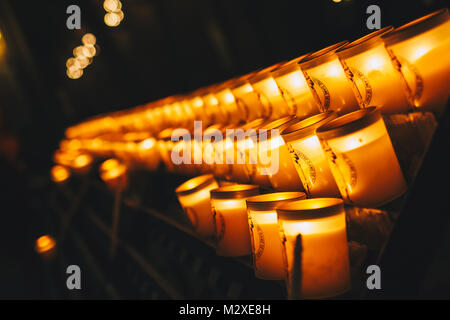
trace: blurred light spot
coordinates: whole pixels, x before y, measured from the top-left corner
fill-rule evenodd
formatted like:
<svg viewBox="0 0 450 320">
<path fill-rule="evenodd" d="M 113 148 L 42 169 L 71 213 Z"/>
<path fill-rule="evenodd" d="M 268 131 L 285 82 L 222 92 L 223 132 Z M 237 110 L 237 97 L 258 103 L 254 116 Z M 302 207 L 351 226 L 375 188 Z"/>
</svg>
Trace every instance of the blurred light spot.
<svg viewBox="0 0 450 320">
<path fill-rule="evenodd" d="M 56 165 L 52 167 L 51 172 L 51 177 L 53 182 L 60 183 L 66 181 L 69 179 L 71 174 L 69 169 L 64 166 L 58 165 Z"/>
<path fill-rule="evenodd" d="M 86 46 L 94 46 L 96 43 L 96 37 L 92 34 L 90 33 L 86 33 L 82 38 L 82 43 Z"/>
<path fill-rule="evenodd" d="M 103 4 L 104 9 L 109 12 L 115 12 L 119 11 L 122 7 L 122 3 L 118 0 L 105 0 Z"/>
<path fill-rule="evenodd" d="M 106 25 L 111 27 L 115 27 L 119 25 L 121 21 L 120 16 L 116 13 L 112 12 L 108 12 L 104 17 L 104 21 Z"/>
<path fill-rule="evenodd" d="M 49 235 L 45 235 L 40 237 L 36 240 L 36 251 L 39 253 L 43 253 L 47 252 L 51 250 L 55 247 L 56 243 L 54 239 Z"/>
</svg>

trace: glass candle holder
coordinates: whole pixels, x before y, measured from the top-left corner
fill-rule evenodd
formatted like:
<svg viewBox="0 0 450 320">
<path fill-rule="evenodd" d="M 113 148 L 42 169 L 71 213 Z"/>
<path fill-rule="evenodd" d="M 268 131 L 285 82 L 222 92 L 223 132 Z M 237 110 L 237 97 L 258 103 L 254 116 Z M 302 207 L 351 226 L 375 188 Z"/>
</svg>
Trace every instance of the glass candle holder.
<svg viewBox="0 0 450 320">
<path fill-rule="evenodd" d="M 394 29 L 391 27 L 386 27 L 369 34 L 340 48 L 336 53 L 340 59 L 348 78 L 352 81 L 355 94 L 362 109 L 372 105 L 381 108 L 381 112 L 385 114 L 402 113 L 410 111 L 412 107 L 409 101 L 404 81 L 401 74 L 395 69 L 390 57 L 384 45 L 382 36 L 390 33 Z"/>
<path fill-rule="evenodd" d="M 448 54 L 450 51 L 450 21 L 448 9 L 447 8 L 432 13 L 421 18 L 417 19 L 398 28 L 384 37 L 385 43 L 392 57 L 406 80 L 410 93 L 411 99 L 414 105 L 422 110 L 433 112 L 438 115 L 442 114 L 449 97 L 450 87 L 450 60 Z"/>
<path fill-rule="evenodd" d="M 166 168 L 169 172 L 174 172 L 175 170 L 175 166 L 172 160 L 171 156 L 174 143 L 171 139 L 173 130 L 172 128 L 167 128 L 159 133 L 158 136 L 157 147 L 161 158 Z"/>
<path fill-rule="evenodd" d="M 219 103 L 219 101 L 212 91 L 214 87 L 207 89 L 207 91 L 202 96 L 202 98 L 205 104 L 206 110 L 210 110 L 211 118 L 211 123 L 224 125 L 228 123 L 228 115 Z"/>
<path fill-rule="evenodd" d="M 237 184 L 218 188 L 211 191 L 211 202 L 216 231 L 216 238 L 217 244 L 216 249 L 216 253 L 221 256 L 243 256 L 251 254 L 251 243 L 249 229 L 246 203 L 246 199 L 259 194 L 259 187 L 255 185 L 249 185 Z"/>
<path fill-rule="evenodd" d="M 292 116 L 288 116 L 268 123 L 262 126 L 262 129 L 268 130 L 266 140 L 258 144 L 258 158 L 256 170 L 256 173 L 265 174 L 268 178 L 273 189 L 280 191 L 303 191 L 303 185 L 298 174 L 288 149 L 281 135 L 282 131 L 295 123 L 299 122 L 298 119 Z M 252 151 L 250 154 L 254 154 Z"/>
<path fill-rule="evenodd" d="M 189 180 L 180 185 L 176 190 L 177 197 L 183 209 L 197 233 L 204 237 L 212 237 L 215 233 L 215 227 L 211 207 L 210 191 L 219 187 L 213 175 L 210 174 L 206 175 L 202 175 Z"/>
<path fill-rule="evenodd" d="M 298 65 L 298 61 L 300 61 L 306 56 L 302 56 L 293 62 L 286 65 L 283 65 L 272 71 L 272 76 L 275 80 L 288 106 L 288 114 L 294 115 L 301 120 L 321 112 L 321 106 L 312 91 L 306 80 L 302 71 Z"/>
<path fill-rule="evenodd" d="M 228 151 L 233 149 L 233 142 L 232 138 L 226 136 L 227 129 L 234 128 L 236 125 L 229 125 L 221 128 L 221 139 L 215 139 L 212 144 L 214 151 L 214 159 L 213 172 L 216 177 L 220 179 L 225 179 L 227 180 L 231 178 L 232 166 L 231 164 L 227 163 L 226 155 Z"/>
<path fill-rule="evenodd" d="M 328 47 L 307 56 L 299 62 L 299 66 L 303 72 L 308 84 L 312 89 L 315 96 L 319 103 L 322 112 L 330 110 L 337 112 L 339 114 L 344 114 L 360 109 L 352 88 L 352 83 L 348 79 L 340 62 L 337 55 L 334 53 L 348 42 L 344 41 Z"/>
<path fill-rule="evenodd" d="M 260 99 L 260 94 L 254 91 L 252 86 L 247 80 L 248 75 L 243 77 L 237 80 L 232 84 L 231 89 L 235 97 L 236 102 L 239 107 L 239 109 L 243 111 L 245 120 L 250 121 L 260 118 L 264 118 L 268 116 L 270 106 L 269 102 L 263 99 Z"/>
<path fill-rule="evenodd" d="M 280 206 L 276 209 L 280 231 L 280 237 L 284 248 L 286 272 L 286 280 L 289 293 L 300 292 L 300 298 L 317 299 L 333 297 L 344 293 L 349 290 L 351 286 L 345 212 L 342 199 L 333 198 L 317 198 L 290 202 Z M 298 234 L 301 236 L 301 250 L 294 250 Z M 295 261 L 301 261 L 300 266 L 294 269 Z M 300 252 L 300 256 L 294 255 L 295 251 Z"/>
<path fill-rule="evenodd" d="M 99 173 L 101 178 L 106 184 L 108 188 L 114 191 L 121 190 L 125 189 L 127 187 L 128 183 L 127 166 L 124 164 L 120 163 L 120 164 L 108 170 Z"/>
<path fill-rule="evenodd" d="M 253 263 L 256 277 L 261 279 L 270 280 L 281 280 L 285 279 L 285 270 L 283 260 L 282 246 L 279 235 L 276 208 L 282 204 L 287 202 L 307 198 L 304 192 L 279 192 L 275 193 L 265 194 L 251 197 L 246 200 L 247 206 L 251 241 L 252 247 Z"/>
<path fill-rule="evenodd" d="M 290 111 L 288 106 L 276 82 L 272 76 L 271 72 L 282 64 L 280 63 L 261 70 L 257 72 L 248 79 L 254 89 L 259 94 L 259 98 L 263 103 L 266 109 L 263 116 L 264 117 L 272 119 L 277 119 L 281 117 L 289 115 Z"/>
<path fill-rule="evenodd" d="M 226 82 L 217 88 L 214 93 L 218 100 L 220 104 L 222 109 L 227 115 L 227 123 L 232 124 L 237 124 L 241 122 L 246 120 L 246 115 L 245 110 L 242 110 L 240 106 L 236 102 L 235 98 L 233 94 L 229 88 L 230 82 Z"/>
<path fill-rule="evenodd" d="M 379 109 L 374 107 L 370 107 L 346 115 L 333 120 L 320 127 L 316 131 L 329 162 L 334 177 L 345 202 L 365 207 L 376 207 L 387 203 L 401 196 L 406 190 L 406 184 L 389 136 Z"/>
<path fill-rule="evenodd" d="M 223 138 L 221 130 L 223 126 L 220 124 L 216 124 L 211 126 L 210 126 L 204 130 L 203 134 L 202 145 L 202 159 L 201 172 L 205 173 L 208 172 L 214 172 L 215 158 L 214 142 Z"/>
<path fill-rule="evenodd" d="M 156 139 L 152 138 L 148 138 L 138 143 L 138 151 L 139 161 L 147 168 L 151 170 L 157 169 L 159 165 L 161 160 L 160 155 L 157 149 L 156 143 Z"/>
<path fill-rule="evenodd" d="M 251 176 L 248 170 L 249 156 L 249 149 L 253 147 L 253 139 L 250 138 L 265 121 L 265 119 L 259 118 L 245 124 L 237 128 L 231 132 L 228 130 L 226 134 L 226 140 L 232 142 L 233 149 L 227 148 L 224 150 L 227 163 L 231 165 L 231 179 L 240 183 L 247 183 L 251 181 Z M 226 142 L 225 146 L 230 146 Z"/>
<path fill-rule="evenodd" d="M 336 118 L 337 114 L 333 111 L 329 111 L 305 119 L 289 127 L 282 131 L 281 135 L 286 144 L 292 158 L 305 191 L 309 197 L 330 197 L 339 196 L 339 190 L 331 171 L 325 154 L 322 148 L 319 140 L 315 132 L 317 128 L 329 121 Z"/>
</svg>

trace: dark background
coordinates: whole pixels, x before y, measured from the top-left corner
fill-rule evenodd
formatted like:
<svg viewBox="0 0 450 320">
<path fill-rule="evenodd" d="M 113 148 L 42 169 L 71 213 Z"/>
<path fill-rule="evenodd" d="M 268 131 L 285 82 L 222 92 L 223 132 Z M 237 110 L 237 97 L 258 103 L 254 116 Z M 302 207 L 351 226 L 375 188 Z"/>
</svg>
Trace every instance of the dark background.
<svg viewBox="0 0 450 320">
<path fill-rule="evenodd" d="M 32 248 L 36 236 L 52 229 L 47 217 L 46 188 L 52 156 L 67 127 L 97 114 L 133 107 L 170 95 L 186 92 L 319 49 L 342 40 L 353 40 L 370 32 L 366 27 L 366 7 L 374 3 L 380 6 L 382 26 L 392 25 L 396 27 L 428 13 L 447 6 L 448 2 L 443 0 L 393 1 L 374 1 L 344 0 L 337 4 L 330 0 L 298 1 L 278 0 L 122 0 L 125 17 L 119 27 L 111 28 L 103 23 L 105 11 L 100 0 L 77 1 L 73 0 L 44 1 L 0 0 L 0 30 L 7 46 L 0 62 L 1 202 L 0 240 L 2 253 L 0 268 L 0 297 L 44 297 L 45 287 L 40 273 L 31 271 L 36 261 Z M 79 80 L 67 78 L 65 63 L 75 47 L 81 44 L 81 36 L 88 32 L 94 33 L 101 51 Z M 75 3 L 81 7 L 81 30 L 67 30 L 66 25 L 66 7 Z"/>
</svg>

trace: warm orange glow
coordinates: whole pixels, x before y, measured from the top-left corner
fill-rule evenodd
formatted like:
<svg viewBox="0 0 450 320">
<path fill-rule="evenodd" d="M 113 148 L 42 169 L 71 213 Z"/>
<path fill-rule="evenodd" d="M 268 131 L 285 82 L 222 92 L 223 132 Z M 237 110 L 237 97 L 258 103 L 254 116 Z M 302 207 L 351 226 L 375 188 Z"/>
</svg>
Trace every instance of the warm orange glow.
<svg viewBox="0 0 450 320">
<path fill-rule="evenodd" d="M 81 154 L 74 159 L 73 166 L 75 168 L 83 168 L 91 164 L 93 159 L 92 158 L 90 155 L 86 154 Z"/>
<path fill-rule="evenodd" d="M 35 248 L 36 250 L 39 254 L 43 254 L 48 252 L 55 248 L 56 244 L 55 240 L 49 235 L 45 235 L 40 237 L 36 240 L 36 244 Z"/>
<path fill-rule="evenodd" d="M 118 167 L 120 164 L 119 160 L 116 159 L 116 158 L 113 158 L 106 160 L 101 164 L 99 168 L 100 172 L 105 172 L 113 169 Z"/>
<path fill-rule="evenodd" d="M 96 37 L 92 34 L 90 33 L 86 33 L 82 38 L 82 43 L 86 46 L 94 46 L 96 43 Z"/>
<path fill-rule="evenodd" d="M 290 292 L 301 286 L 299 291 L 302 298 L 319 299 L 339 295 L 350 289 L 350 274 L 345 212 L 342 199 L 334 198 L 317 198 L 290 202 L 277 208 L 280 229 L 287 265 L 287 284 Z M 294 248 L 296 239 L 299 234 L 301 235 L 301 282 L 295 282 L 294 265 L 295 253 Z"/>
<path fill-rule="evenodd" d="M 61 183 L 67 181 L 70 177 L 71 174 L 69 169 L 64 166 L 60 165 L 56 165 L 52 167 L 51 172 L 51 176 L 53 181 L 57 183 Z"/>
<path fill-rule="evenodd" d="M 115 27 L 119 25 L 121 21 L 121 16 L 118 14 L 114 12 L 108 12 L 104 17 L 104 21 L 106 25 L 111 27 Z"/>
</svg>

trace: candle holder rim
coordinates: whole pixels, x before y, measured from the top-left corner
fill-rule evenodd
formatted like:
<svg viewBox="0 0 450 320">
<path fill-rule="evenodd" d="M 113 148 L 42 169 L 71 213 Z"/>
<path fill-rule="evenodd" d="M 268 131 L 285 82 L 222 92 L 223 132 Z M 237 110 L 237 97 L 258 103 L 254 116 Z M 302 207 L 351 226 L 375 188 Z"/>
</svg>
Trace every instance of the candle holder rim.
<svg viewBox="0 0 450 320">
<path fill-rule="evenodd" d="M 395 29 L 390 33 L 383 37 L 384 40 L 387 46 L 390 46 L 418 35 L 418 34 L 423 33 L 449 20 L 449 13 L 448 8 L 444 8 L 439 10 L 432 12 L 424 16 L 420 17 L 401 26 Z"/>
<path fill-rule="evenodd" d="M 285 61 L 281 62 L 279 62 L 273 65 L 266 67 L 254 72 L 248 79 L 248 82 L 249 80 L 250 84 L 254 84 L 259 82 L 263 80 L 272 77 L 271 72 L 278 67 L 283 64 L 287 62 Z"/>
<path fill-rule="evenodd" d="M 271 130 L 273 129 L 277 129 L 281 131 L 288 126 L 289 126 L 299 121 L 295 116 L 291 115 L 273 120 L 267 120 L 261 127 L 261 129 Z"/>
<path fill-rule="evenodd" d="M 336 53 L 340 58 L 348 58 L 354 56 L 370 49 L 380 44 L 385 44 L 382 37 L 389 34 L 394 30 L 393 26 L 387 26 L 383 28 L 370 33 L 345 45 L 337 50 Z"/>
<path fill-rule="evenodd" d="M 252 129 L 256 129 L 258 128 L 267 121 L 265 118 L 258 118 L 253 120 L 252 120 L 249 122 L 244 123 L 243 125 L 236 128 L 237 129 L 247 130 Z"/>
<path fill-rule="evenodd" d="M 210 191 L 211 197 L 213 199 L 227 199 L 231 200 L 234 199 L 245 198 L 259 194 L 259 185 L 241 184 L 237 184 L 235 185 L 224 186 L 214 189 Z"/>
<path fill-rule="evenodd" d="M 298 64 L 302 70 L 312 68 L 324 63 L 330 61 L 335 58 L 335 54 L 337 50 L 348 43 L 348 41 L 344 40 L 311 53 L 307 55 L 301 60 L 298 63 Z"/>
<path fill-rule="evenodd" d="M 312 53 L 310 52 L 306 54 L 305 54 L 293 59 L 286 62 L 280 65 L 271 71 L 272 75 L 274 79 L 279 76 L 283 75 L 291 71 L 292 70 L 299 70 L 299 68 L 298 63 L 302 60 L 308 55 Z"/>
<path fill-rule="evenodd" d="M 277 192 L 253 196 L 246 199 L 247 208 L 251 210 L 273 210 L 280 206 L 280 205 L 290 201 L 294 201 L 304 199 L 306 199 L 306 194 L 303 192 L 298 192 L 293 191 L 289 192 Z"/>
<path fill-rule="evenodd" d="M 211 174 L 207 174 L 199 176 L 193 178 L 186 181 L 176 188 L 175 192 L 179 195 L 188 195 L 200 190 L 215 181 L 214 176 Z M 193 183 L 195 184 L 191 186 L 192 182 Z"/>
<path fill-rule="evenodd" d="M 302 120 L 284 129 L 281 133 L 284 140 L 290 141 L 312 135 L 314 135 L 317 128 L 330 121 L 338 117 L 337 112 L 329 110 L 325 112 L 317 114 Z"/>
<path fill-rule="evenodd" d="M 344 115 L 330 121 L 317 128 L 316 132 L 317 136 L 321 139 L 328 139 L 352 133 L 361 129 L 369 125 L 374 123 L 381 118 L 380 108 L 372 106 L 364 109 L 361 109 Z"/>
<path fill-rule="evenodd" d="M 343 210 L 345 213 L 344 205 L 344 201 L 339 198 L 312 198 L 310 199 L 298 200 L 284 203 L 276 209 L 278 218 L 281 220 L 303 220 L 316 219 L 320 218 L 329 217 L 341 213 Z M 325 202 L 325 205 L 320 207 L 312 207 L 311 204 L 318 201 Z"/>
</svg>

